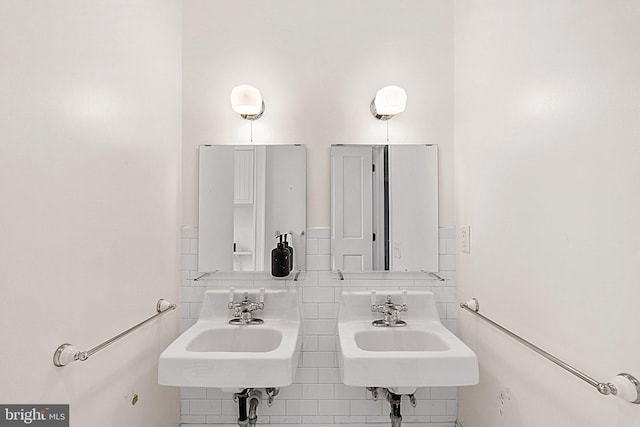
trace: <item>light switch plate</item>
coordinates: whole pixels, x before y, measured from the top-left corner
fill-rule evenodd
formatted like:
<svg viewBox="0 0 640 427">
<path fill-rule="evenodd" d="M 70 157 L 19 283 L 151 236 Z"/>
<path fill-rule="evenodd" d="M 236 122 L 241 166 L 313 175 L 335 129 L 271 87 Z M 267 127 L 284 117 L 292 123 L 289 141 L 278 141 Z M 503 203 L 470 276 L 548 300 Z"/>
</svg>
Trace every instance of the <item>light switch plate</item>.
<svg viewBox="0 0 640 427">
<path fill-rule="evenodd" d="M 470 254 L 471 252 L 470 230 L 470 226 L 464 226 L 460 228 L 460 232 L 461 250 L 464 253 L 466 253 Z"/>
</svg>

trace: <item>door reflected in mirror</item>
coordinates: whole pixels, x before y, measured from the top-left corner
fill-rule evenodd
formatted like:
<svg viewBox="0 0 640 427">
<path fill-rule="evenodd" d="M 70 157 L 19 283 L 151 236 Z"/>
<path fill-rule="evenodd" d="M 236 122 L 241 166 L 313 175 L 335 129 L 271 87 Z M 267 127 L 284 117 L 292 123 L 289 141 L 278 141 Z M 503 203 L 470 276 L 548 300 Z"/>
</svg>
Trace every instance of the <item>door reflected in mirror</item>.
<svg viewBox="0 0 640 427">
<path fill-rule="evenodd" d="M 291 259 L 287 259 L 291 271 L 304 271 L 306 262 L 306 149 L 304 145 L 227 145 L 201 146 L 199 153 L 199 229 L 198 268 L 199 272 L 263 271 L 272 272 L 272 251 L 278 247 L 281 235 L 293 249 Z"/>
<path fill-rule="evenodd" d="M 332 223 L 331 246 L 332 270 L 346 272 L 387 271 L 438 272 L 438 168 L 437 145 L 332 145 L 331 150 L 331 213 Z"/>
</svg>

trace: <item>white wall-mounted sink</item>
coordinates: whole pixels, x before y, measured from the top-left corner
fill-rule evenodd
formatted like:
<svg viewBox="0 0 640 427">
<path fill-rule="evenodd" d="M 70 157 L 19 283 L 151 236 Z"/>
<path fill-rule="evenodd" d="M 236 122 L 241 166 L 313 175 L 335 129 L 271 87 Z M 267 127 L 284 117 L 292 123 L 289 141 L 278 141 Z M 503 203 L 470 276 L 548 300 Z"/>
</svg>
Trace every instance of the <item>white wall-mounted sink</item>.
<svg viewBox="0 0 640 427">
<path fill-rule="evenodd" d="M 265 289 L 263 311 L 254 311 L 253 316 L 263 319 L 265 323 L 258 325 L 231 325 L 227 322 L 232 318 L 232 311 L 227 308 L 230 289 L 219 289 L 206 291 L 198 321 L 168 346 L 160 356 L 158 372 L 158 380 L 160 385 L 207 387 L 230 389 L 280 387 L 289 385 L 293 382 L 300 349 L 301 321 L 296 289 Z M 259 289 L 236 290 L 236 301 L 246 290 L 251 300 L 258 301 Z"/>
<path fill-rule="evenodd" d="M 407 322 L 407 327 L 373 327 L 371 321 L 380 318 L 380 314 L 371 312 L 371 293 L 364 291 L 343 291 L 338 321 L 340 373 L 344 384 L 352 386 L 383 387 L 410 393 L 418 387 L 435 386 L 456 386 L 478 384 L 478 364 L 476 354 L 441 324 L 433 294 L 428 291 L 415 290 L 408 292 L 408 311 L 401 314 L 401 318 Z M 379 304 L 389 294 L 394 301 L 402 301 L 401 291 L 378 292 Z"/>
</svg>

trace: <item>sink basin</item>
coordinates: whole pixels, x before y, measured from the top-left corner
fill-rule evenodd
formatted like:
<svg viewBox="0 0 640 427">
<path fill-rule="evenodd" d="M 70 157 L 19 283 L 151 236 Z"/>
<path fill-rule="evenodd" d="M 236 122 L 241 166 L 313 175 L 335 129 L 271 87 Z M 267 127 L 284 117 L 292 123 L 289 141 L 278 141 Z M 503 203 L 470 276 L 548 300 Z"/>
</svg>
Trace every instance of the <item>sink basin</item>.
<svg viewBox="0 0 640 427">
<path fill-rule="evenodd" d="M 474 385 L 478 383 L 478 364 L 476 354 L 452 333 L 441 324 L 432 292 L 420 290 L 407 291 L 408 311 L 401 314 L 401 318 L 407 322 L 407 327 L 373 327 L 371 321 L 381 318 L 380 314 L 371 312 L 371 293 L 364 291 L 343 291 L 338 319 L 339 351 L 338 358 L 343 383 L 350 386 L 383 387 L 395 390 L 399 393 L 411 393 L 418 387 Z M 401 291 L 386 291 L 383 296 L 390 295 L 394 302 L 402 300 Z"/>
<path fill-rule="evenodd" d="M 232 318 L 232 311 L 227 308 L 229 289 L 208 290 L 204 297 L 199 320 L 166 348 L 160 356 L 157 381 L 162 385 L 204 387 L 215 387 L 230 390 L 249 388 L 280 387 L 290 385 L 293 381 L 299 355 L 301 326 L 297 292 L 293 289 L 265 289 L 263 311 L 254 311 L 253 316 L 265 320 L 261 325 L 231 325 L 227 322 Z M 249 299 L 256 301 L 259 297 L 259 289 L 236 290 L 235 299 L 239 300 L 244 292 L 249 292 Z"/>
<path fill-rule="evenodd" d="M 441 351 L 450 350 L 447 342 L 433 332 L 411 329 L 405 329 L 393 328 L 383 329 L 377 328 L 373 330 L 357 331 L 354 336 L 357 348 L 365 351 L 380 352 L 398 351 L 402 352 L 407 351 Z"/>
<path fill-rule="evenodd" d="M 276 350 L 282 341 L 282 332 L 278 330 L 261 328 L 257 330 L 245 327 L 243 328 L 217 329 L 209 329 L 200 331 L 191 341 L 187 343 L 186 350 L 192 352 L 268 352 Z"/>
</svg>

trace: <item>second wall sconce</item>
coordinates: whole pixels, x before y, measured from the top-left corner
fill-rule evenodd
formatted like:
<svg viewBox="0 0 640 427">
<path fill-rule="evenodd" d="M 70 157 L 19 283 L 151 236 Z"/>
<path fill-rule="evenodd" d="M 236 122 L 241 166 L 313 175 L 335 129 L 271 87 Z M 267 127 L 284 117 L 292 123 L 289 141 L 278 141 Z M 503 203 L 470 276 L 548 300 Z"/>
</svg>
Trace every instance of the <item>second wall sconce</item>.
<svg viewBox="0 0 640 427">
<path fill-rule="evenodd" d="M 405 90 L 397 86 L 392 85 L 381 88 L 376 94 L 370 105 L 370 111 L 375 118 L 381 120 L 388 120 L 405 110 L 406 106 L 407 96 Z"/>
<path fill-rule="evenodd" d="M 260 92 L 257 88 L 249 85 L 240 85 L 232 89 L 230 97 L 232 108 L 236 113 L 240 114 L 243 119 L 252 120 L 256 120 L 263 116 L 265 105 Z"/>
</svg>

